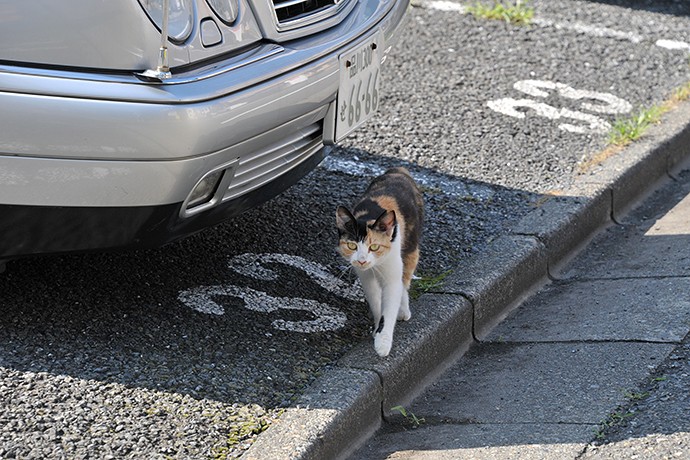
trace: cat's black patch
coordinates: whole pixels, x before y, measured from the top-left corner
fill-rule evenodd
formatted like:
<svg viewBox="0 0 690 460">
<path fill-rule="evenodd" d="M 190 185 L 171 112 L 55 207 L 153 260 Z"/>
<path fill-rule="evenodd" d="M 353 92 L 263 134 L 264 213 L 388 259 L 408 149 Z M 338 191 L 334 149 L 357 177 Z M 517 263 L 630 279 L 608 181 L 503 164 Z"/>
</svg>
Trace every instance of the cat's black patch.
<svg viewBox="0 0 690 460">
<path fill-rule="evenodd" d="M 367 235 L 367 228 L 366 221 L 358 220 L 357 223 L 357 232 L 355 236 L 355 237 L 357 241 L 362 241 L 362 242 L 366 241 Z"/>
<path fill-rule="evenodd" d="M 375 333 L 379 333 L 382 332 L 384 325 L 384 316 L 382 316 L 380 320 L 379 325 Z"/>
<path fill-rule="evenodd" d="M 358 220 L 351 220 L 346 224 L 344 229 L 339 228 L 339 238 L 343 238 L 354 241 L 365 241 L 367 236 L 367 227 L 366 222 L 362 222 Z"/>
<path fill-rule="evenodd" d="M 410 195 L 410 190 L 416 190 L 414 183 L 409 175 L 399 168 L 393 168 L 372 181 L 366 191 L 362 200 L 356 207 L 354 211 L 360 219 L 373 220 L 379 217 L 385 211 L 377 202 L 369 197 L 374 196 L 388 196 L 397 197 L 396 202 L 403 219 L 409 227 L 414 230 L 405 234 L 402 249 L 403 257 L 418 249 L 420 241 L 420 230 L 423 224 L 423 205 Z M 397 225 L 392 240 L 394 242 L 397 235 Z M 364 210 L 364 215 L 359 215 Z M 406 197 L 404 200 L 398 198 Z"/>
<path fill-rule="evenodd" d="M 358 216 L 358 220 L 366 222 L 377 219 L 388 210 L 382 208 L 377 202 L 369 198 L 365 198 L 357 204 L 354 210 L 354 214 Z"/>
<path fill-rule="evenodd" d="M 338 210 L 339 218 L 341 223 L 338 224 L 338 232 L 340 238 L 346 237 L 351 240 L 356 241 L 364 240 L 366 236 L 366 225 L 358 221 L 347 208 L 339 207 Z"/>
</svg>

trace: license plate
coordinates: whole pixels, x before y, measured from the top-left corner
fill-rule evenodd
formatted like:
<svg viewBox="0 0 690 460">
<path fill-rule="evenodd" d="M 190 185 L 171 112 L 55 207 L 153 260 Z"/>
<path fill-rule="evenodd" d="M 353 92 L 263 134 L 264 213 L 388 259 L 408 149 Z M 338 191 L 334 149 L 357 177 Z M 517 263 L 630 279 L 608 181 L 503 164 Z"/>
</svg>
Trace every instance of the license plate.
<svg viewBox="0 0 690 460">
<path fill-rule="evenodd" d="M 339 56 L 340 80 L 339 84 L 335 140 L 339 141 L 370 118 L 377 110 L 380 98 L 380 81 L 381 54 L 384 46 L 382 33 L 379 33 Z"/>
</svg>

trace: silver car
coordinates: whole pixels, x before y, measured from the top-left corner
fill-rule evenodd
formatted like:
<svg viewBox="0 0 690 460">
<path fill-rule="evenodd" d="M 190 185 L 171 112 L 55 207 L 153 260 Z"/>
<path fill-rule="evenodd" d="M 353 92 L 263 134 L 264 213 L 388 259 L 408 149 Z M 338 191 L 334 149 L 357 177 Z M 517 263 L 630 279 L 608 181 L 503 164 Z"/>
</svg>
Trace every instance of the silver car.
<svg viewBox="0 0 690 460">
<path fill-rule="evenodd" d="M 0 262 L 27 255 L 128 247 L 155 247 L 183 237 L 236 215 L 277 195 L 318 165 L 324 155 L 324 145 L 336 143 L 374 114 L 379 102 L 381 64 L 400 30 L 410 0 L 60 0 L 0 0 Z"/>
</svg>

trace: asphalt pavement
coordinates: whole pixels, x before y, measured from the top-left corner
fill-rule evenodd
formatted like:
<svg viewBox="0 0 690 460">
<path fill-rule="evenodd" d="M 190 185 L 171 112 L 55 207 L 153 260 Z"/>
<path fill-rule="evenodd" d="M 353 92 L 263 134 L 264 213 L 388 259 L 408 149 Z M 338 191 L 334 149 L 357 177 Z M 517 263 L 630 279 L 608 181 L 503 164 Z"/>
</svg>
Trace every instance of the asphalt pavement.
<svg viewBox="0 0 690 460">
<path fill-rule="evenodd" d="M 350 458 L 355 459 L 628 459 L 690 459 L 690 304 L 690 168 L 668 182 L 618 224 L 609 227 L 547 285 L 524 302 L 486 337 L 478 342 L 411 403 L 385 422 L 383 428 Z"/>
<path fill-rule="evenodd" d="M 684 1 L 602 0 L 534 0 L 534 24 L 522 26 L 472 17 L 462 8 L 475 2 L 416 2 L 409 15 L 408 29 L 384 63 L 380 110 L 377 117 L 332 151 L 320 167 L 281 196 L 231 221 L 157 250 L 116 253 L 58 255 L 10 262 L 0 280 L 0 458 L 232 458 L 331 457 L 350 449 L 379 426 L 392 407 L 406 404 L 442 367 L 490 330 L 526 292 L 543 282 L 571 252 L 618 215 L 686 155 L 689 109 L 682 103 L 638 142 L 602 163 L 600 154 L 607 148 L 607 127 L 645 107 L 661 104 L 690 80 L 690 3 Z M 353 278 L 335 252 L 334 208 L 353 203 L 372 177 L 391 166 L 405 165 L 424 189 L 428 217 L 418 274 L 426 279 L 440 278 L 442 283 L 414 301 L 412 322 L 400 325 L 390 358 L 382 361 L 372 354 L 366 306 Z M 283 451 L 263 450 L 268 444 Z"/>
</svg>

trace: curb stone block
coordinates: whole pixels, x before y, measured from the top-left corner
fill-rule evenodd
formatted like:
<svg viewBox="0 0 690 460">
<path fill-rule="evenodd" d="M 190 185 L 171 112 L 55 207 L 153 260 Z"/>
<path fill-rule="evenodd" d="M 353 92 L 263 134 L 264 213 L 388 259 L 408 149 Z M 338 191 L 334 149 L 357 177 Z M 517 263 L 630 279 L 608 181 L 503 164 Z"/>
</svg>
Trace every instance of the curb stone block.
<svg viewBox="0 0 690 460">
<path fill-rule="evenodd" d="M 569 196 L 554 197 L 521 219 L 512 231 L 515 235 L 535 236 L 545 247 L 548 260 L 549 273 L 553 275 L 557 268 L 570 258 L 579 248 L 583 246 L 604 226 L 611 222 L 611 191 L 607 188 L 589 184 L 580 184 L 569 191 Z"/>
<path fill-rule="evenodd" d="M 373 433 L 381 424 L 380 402 L 382 397 L 380 379 L 375 373 L 363 370 L 345 369 L 330 369 L 314 383 L 298 401 L 296 408 L 289 408 L 276 420 L 272 426 L 258 437 L 253 445 L 241 457 L 246 460 L 289 459 L 321 460 L 328 458 L 336 458 L 344 452 L 350 451 L 357 446 L 347 444 L 352 443 Z"/>
<path fill-rule="evenodd" d="M 446 292 L 464 295 L 471 300 L 474 308 L 474 336 L 480 339 L 490 331 L 515 306 L 530 292 L 547 281 L 548 277 L 547 255 L 543 244 L 533 237 L 517 235 L 513 236 L 502 236 L 493 241 L 483 253 L 470 260 L 469 264 L 454 272 L 446 281 Z"/>
<path fill-rule="evenodd" d="M 668 163 L 663 151 L 665 142 L 659 140 L 657 133 L 650 132 L 650 137 L 642 139 L 624 150 L 619 154 L 607 160 L 607 169 L 598 172 L 593 179 L 599 183 L 610 184 L 612 191 L 612 216 L 619 222 L 632 205 L 652 190 L 655 183 L 667 177 Z"/>
<path fill-rule="evenodd" d="M 667 132 L 672 133 L 671 137 L 667 139 L 662 148 L 666 149 L 667 165 L 667 169 L 670 175 L 680 165 L 686 162 L 690 153 L 690 124 L 687 123 L 690 118 L 690 100 L 680 104 L 671 112 L 664 117 L 663 125 Z"/>
<path fill-rule="evenodd" d="M 395 332 L 392 351 L 388 357 L 380 359 L 373 347 L 373 339 L 359 345 L 339 362 L 338 366 L 376 372 L 381 378 L 383 387 L 382 408 L 384 414 L 388 413 L 392 407 L 409 402 L 424 383 L 440 372 L 443 363 L 467 349 L 472 341 L 472 306 L 468 300 L 461 296 L 444 294 L 425 294 L 417 301 L 411 301 L 412 319 L 408 322 L 398 322 Z"/>
</svg>

